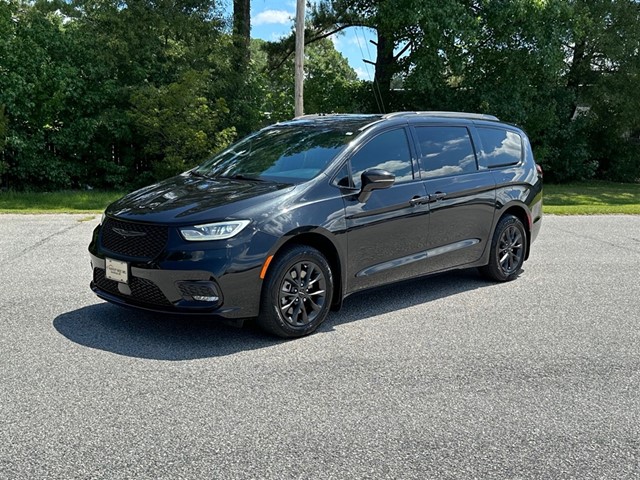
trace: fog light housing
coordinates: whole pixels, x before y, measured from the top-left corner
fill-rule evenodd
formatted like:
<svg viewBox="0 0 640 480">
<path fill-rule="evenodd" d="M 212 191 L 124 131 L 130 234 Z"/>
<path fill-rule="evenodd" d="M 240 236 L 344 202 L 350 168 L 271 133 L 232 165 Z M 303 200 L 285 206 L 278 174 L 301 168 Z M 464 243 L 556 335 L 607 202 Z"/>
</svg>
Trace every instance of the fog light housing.
<svg viewBox="0 0 640 480">
<path fill-rule="evenodd" d="M 214 281 L 181 281 L 176 283 L 184 300 L 211 303 L 220 303 L 221 297 L 219 289 Z"/>
</svg>

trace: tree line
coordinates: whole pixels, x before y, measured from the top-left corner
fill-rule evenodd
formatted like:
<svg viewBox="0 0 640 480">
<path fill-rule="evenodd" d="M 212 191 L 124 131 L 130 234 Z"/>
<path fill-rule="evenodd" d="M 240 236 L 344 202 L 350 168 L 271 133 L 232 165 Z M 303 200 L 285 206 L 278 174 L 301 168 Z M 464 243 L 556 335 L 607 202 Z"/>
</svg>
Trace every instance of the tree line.
<svg viewBox="0 0 640 480">
<path fill-rule="evenodd" d="M 250 0 L 233 0 L 231 15 L 215 0 L 0 0 L 0 189 L 131 188 L 184 171 L 245 134 L 293 115 L 293 36 L 274 43 L 250 39 Z M 640 5 L 634 0 L 447 0 L 439 2 L 408 0 L 324 0 L 310 4 L 307 26 L 305 112 L 387 112 L 401 110 L 454 110 L 489 113 L 523 127 L 530 135 L 537 159 L 551 181 L 569 181 L 596 177 L 622 181 L 640 180 L 640 91 L 637 87 L 640 64 Z M 374 81 L 361 81 L 328 38 L 346 29 L 363 27 L 377 32 Z"/>
</svg>

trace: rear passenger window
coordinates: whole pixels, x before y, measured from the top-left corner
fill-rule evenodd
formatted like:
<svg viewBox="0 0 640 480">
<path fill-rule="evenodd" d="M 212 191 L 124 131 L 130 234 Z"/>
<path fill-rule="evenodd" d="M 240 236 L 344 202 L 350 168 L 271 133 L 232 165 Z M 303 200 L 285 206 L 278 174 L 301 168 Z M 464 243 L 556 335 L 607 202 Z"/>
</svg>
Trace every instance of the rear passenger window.
<svg viewBox="0 0 640 480">
<path fill-rule="evenodd" d="M 469 133 L 466 127 L 417 127 L 416 131 L 421 153 L 421 162 L 427 178 L 470 173 L 477 171 L 477 162 Z"/>
<path fill-rule="evenodd" d="M 522 151 L 522 139 L 517 133 L 506 130 L 484 127 L 477 128 L 483 147 L 484 155 L 488 167 L 493 167 L 514 165 L 520 162 Z"/>
<path fill-rule="evenodd" d="M 394 174 L 396 178 L 395 183 L 401 183 L 413 180 L 413 172 L 411 156 L 406 133 L 404 129 L 398 129 L 382 133 L 369 141 L 359 150 L 355 153 L 351 159 L 351 167 L 353 183 L 356 188 L 360 188 L 361 184 L 361 174 L 368 169 L 376 168 L 386 170 Z"/>
</svg>

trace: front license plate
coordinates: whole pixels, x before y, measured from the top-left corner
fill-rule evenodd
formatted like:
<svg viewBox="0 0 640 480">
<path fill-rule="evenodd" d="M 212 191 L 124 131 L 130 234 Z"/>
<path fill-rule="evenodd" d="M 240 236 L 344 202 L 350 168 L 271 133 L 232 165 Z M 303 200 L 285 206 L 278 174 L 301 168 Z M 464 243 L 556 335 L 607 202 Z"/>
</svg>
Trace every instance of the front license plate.
<svg viewBox="0 0 640 480">
<path fill-rule="evenodd" d="M 114 260 L 106 257 L 105 262 L 106 278 L 112 280 L 122 283 L 128 283 L 128 264 L 125 262 Z"/>
</svg>

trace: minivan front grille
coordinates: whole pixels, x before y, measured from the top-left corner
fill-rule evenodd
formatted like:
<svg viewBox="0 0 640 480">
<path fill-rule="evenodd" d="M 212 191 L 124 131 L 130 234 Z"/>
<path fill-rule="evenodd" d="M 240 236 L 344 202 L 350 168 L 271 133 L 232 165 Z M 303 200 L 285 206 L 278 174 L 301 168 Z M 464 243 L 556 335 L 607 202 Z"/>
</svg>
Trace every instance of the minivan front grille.
<svg viewBox="0 0 640 480">
<path fill-rule="evenodd" d="M 163 226 L 151 225 L 118 221 L 113 219 L 107 218 L 103 224 L 101 231 L 103 248 L 122 256 L 148 260 L 152 260 L 160 254 L 166 245 L 168 237 L 168 228 Z"/>
<path fill-rule="evenodd" d="M 118 282 L 105 278 L 105 269 L 95 268 L 93 274 L 95 286 L 100 289 L 123 298 L 130 298 L 138 302 L 161 306 L 170 306 L 172 305 L 159 288 L 152 281 L 139 277 L 130 277 L 129 282 L 129 287 L 131 291 L 131 295 L 126 295 L 120 292 L 118 286 Z"/>
</svg>

